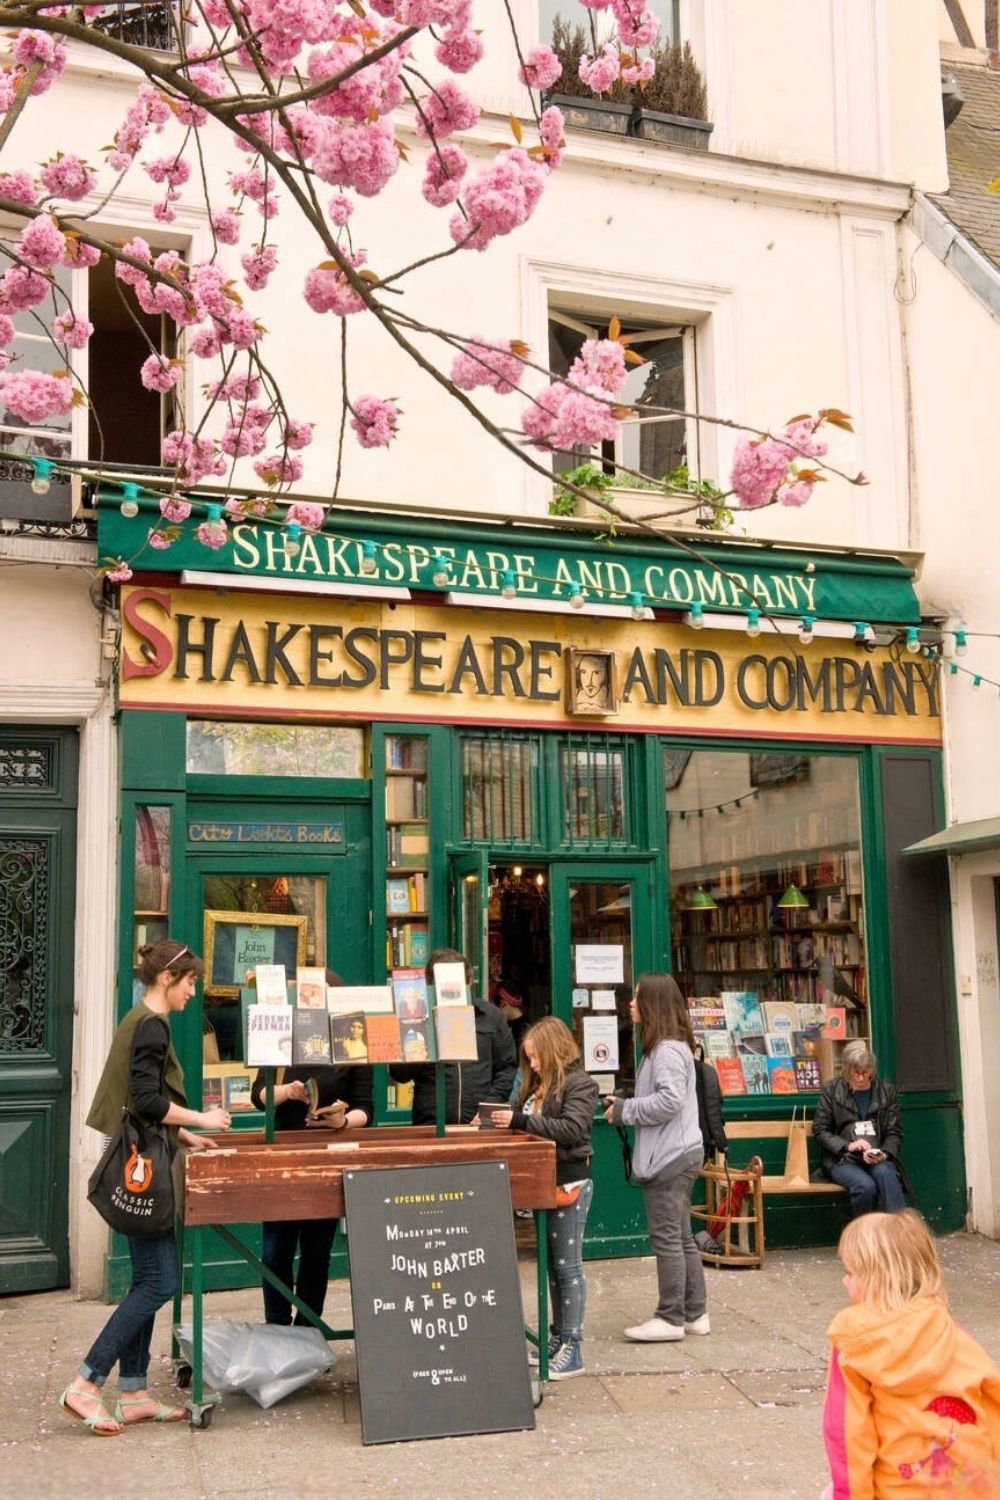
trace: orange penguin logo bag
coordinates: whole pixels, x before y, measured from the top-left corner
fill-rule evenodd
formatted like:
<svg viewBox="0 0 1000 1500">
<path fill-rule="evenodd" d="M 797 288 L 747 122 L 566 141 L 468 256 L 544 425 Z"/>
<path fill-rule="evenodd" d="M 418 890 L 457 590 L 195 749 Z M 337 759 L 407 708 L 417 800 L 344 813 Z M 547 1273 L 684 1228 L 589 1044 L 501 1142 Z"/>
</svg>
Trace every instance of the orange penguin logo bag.
<svg viewBox="0 0 1000 1500">
<path fill-rule="evenodd" d="M 154 1237 L 168 1232 L 174 1224 L 174 1203 L 169 1145 L 166 1136 L 158 1127 L 146 1125 L 126 1110 L 88 1184 L 88 1199 L 108 1225 L 117 1232 L 134 1237 Z"/>
</svg>

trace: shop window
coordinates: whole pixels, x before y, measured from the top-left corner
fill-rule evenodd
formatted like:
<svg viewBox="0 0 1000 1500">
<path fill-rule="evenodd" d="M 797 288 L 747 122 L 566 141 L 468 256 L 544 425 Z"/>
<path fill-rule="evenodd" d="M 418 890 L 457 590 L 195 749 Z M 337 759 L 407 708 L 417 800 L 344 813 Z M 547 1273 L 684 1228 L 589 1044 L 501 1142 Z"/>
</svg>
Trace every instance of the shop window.
<svg viewBox="0 0 1000 1500">
<path fill-rule="evenodd" d="M 497 731 L 489 734 L 469 736 L 462 741 L 463 838 L 496 846 L 534 843 L 537 839 L 540 759 L 538 738 Z"/>
<path fill-rule="evenodd" d="M 566 844 L 617 848 L 631 843 L 635 824 L 631 801 L 634 778 L 631 773 L 635 747 L 624 740 L 596 734 L 570 737 L 561 746 L 560 757 L 562 800 L 562 839 Z"/>
<path fill-rule="evenodd" d="M 147 945 L 154 945 L 168 936 L 168 920 L 171 864 L 170 807 L 162 805 L 141 805 L 136 808 L 134 874 L 133 947 L 133 967 L 138 968 L 138 950 Z"/>
<path fill-rule="evenodd" d="M 735 1093 L 795 1093 L 816 1089 L 836 1072 L 844 1041 L 869 1034 L 860 823 L 857 762 L 846 757 L 716 750 L 666 753 L 665 758 L 674 973 L 689 1002 L 696 1031 L 726 1090 Z"/>
<path fill-rule="evenodd" d="M 359 779 L 365 776 L 365 733 L 360 727 L 238 723 L 189 720 L 187 724 L 186 767 L 188 773 L 282 777 L 314 777 Z"/>
</svg>

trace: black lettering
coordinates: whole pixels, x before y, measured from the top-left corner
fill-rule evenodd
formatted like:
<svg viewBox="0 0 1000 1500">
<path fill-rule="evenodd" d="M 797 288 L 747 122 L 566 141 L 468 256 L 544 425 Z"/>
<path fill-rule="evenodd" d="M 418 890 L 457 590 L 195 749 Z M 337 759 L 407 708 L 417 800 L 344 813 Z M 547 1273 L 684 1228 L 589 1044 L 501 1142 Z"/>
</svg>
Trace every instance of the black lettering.
<svg viewBox="0 0 1000 1500">
<path fill-rule="evenodd" d="M 300 624 L 289 625 L 279 640 L 278 633 L 281 623 L 267 620 L 266 681 L 274 685 L 277 681 L 277 670 L 279 661 L 287 682 L 292 685 L 302 686 L 302 681 L 295 669 L 285 655 L 284 650 L 288 644 L 304 627 Z"/>
<path fill-rule="evenodd" d="M 802 712 L 807 706 L 807 699 L 814 704 L 821 695 L 822 699 L 821 713 L 831 712 L 830 693 L 830 659 L 824 658 L 819 667 L 815 678 L 810 676 L 808 664 L 801 656 L 796 656 L 796 681 L 797 689 L 796 708 Z"/>
<path fill-rule="evenodd" d="M 876 714 L 882 715 L 886 713 L 885 704 L 875 679 L 874 673 L 870 664 L 866 662 L 861 665 L 860 685 L 857 700 L 855 704 L 855 712 L 863 712 L 866 699 L 870 698 Z"/>
<path fill-rule="evenodd" d="M 344 674 L 342 686 L 350 688 L 363 688 L 375 682 L 377 674 L 374 658 L 367 655 L 360 650 L 357 643 L 363 640 L 369 641 L 374 645 L 378 638 L 378 632 L 372 627 L 358 627 L 348 632 L 344 640 L 345 654 L 362 669 L 360 677 L 351 677 Z"/>
<path fill-rule="evenodd" d="M 341 687 L 342 679 L 341 673 L 328 677 L 320 675 L 320 662 L 333 662 L 333 651 L 319 649 L 326 640 L 334 641 L 343 637 L 342 627 L 336 626 L 327 626 L 311 625 L 309 632 L 310 645 L 309 668 L 309 686 Z"/>
<path fill-rule="evenodd" d="M 693 653 L 686 648 L 681 651 L 681 671 L 684 675 L 680 676 L 668 652 L 659 647 L 655 653 L 655 662 L 657 674 L 657 703 L 664 704 L 668 703 L 667 678 L 669 676 L 678 703 L 685 706 L 690 705 L 690 663 Z"/>
<path fill-rule="evenodd" d="M 699 706 L 714 706 L 722 699 L 725 683 L 725 673 L 722 659 L 716 652 L 708 650 L 699 650 L 694 653 L 695 667 L 695 704 Z M 705 669 L 709 665 L 714 673 L 714 687 L 711 691 L 711 696 L 707 695 L 705 685 Z"/>
<path fill-rule="evenodd" d="M 848 692 L 856 688 L 860 677 L 860 670 L 856 662 L 849 658 L 837 656 L 834 660 L 834 666 L 836 685 L 836 708 L 837 712 L 843 712 L 845 707 L 845 697 Z"/>
<path fill-rule="evenodd" d="M 466 636 L 460 649 L 454 673 L 447 691 L 451 694 L 462 693 L 462 678 L 467 674 L 471 675 L 476 685 L 476 696 L 487 695 L 487 686 L 476 653 L 471 636 Z"/>
<path fill-rule="evenodd" d="M 402 631 L 388 631 L 382 633 L 379 638 L 380 654 L 380 675 L 379 684 L 381 691 L 389 688 L 389 671 L 392 666 L 402 666 L 413 659 L 414 649 L 414 640 L 412 632 Z M 397 652 L 392 649 L 392 642 L 400 642 L 402 652 Z"/>
<path fill-rule="evenodd" d="M 199 681 L 214 681 L 213 659 L 215 627 L 220 623 L 216 617 L 201 617 L 203 628 L 203 644 L 196 644 L 191 637 L 191 627 L 196 617 L 179 613 L 176 618 L 178 624 L 176 665 L 174 676 L 181 679 L 188 679 L 187 662 L 189 656 L 197 656 L 201 658 L 202 668 Z"/>
<path fill-rule="evenodd" d="M 506 696 L 502 679 L 509 678 L 511 696 L 522 699 L 526 694 L 520 678 L 520 668 L 524 661 L 525 653 L 523 646 L 516 639 L 498 636 L 493 638 L 493 686 L 492 691 L 494 696 Z"/>
<path fill-rule="evenodd" d="M 937 717 L 939 713 L 938 694 L 939 681 L 938 668 L 932 663 L 928 662 L 927 664 L 917 663 L 912 664 L 924 687 L 927 694 L 929 715 Z"/>
<path fill-rule="evenodd" d="M 904 713 L 914 715 L 916 711 L 914 684 L 910 675 L 903 676 L 900 671 L 900 665 L 890 662 L 885 662 L 882 669 L 887 714 L 897 714 L 897 695 L 902 699 Z"/>
<path fill-rule="evenodd" d="M 755 653 L 746 657 L 740 662 L 737 674 L 736 688 L 738 697 L 748 707 L 755 710 L 763 709 L 769 704 L 766 697 L 762 699 L 754 699 L 749 696 L 747 678 L 752 667 L 760 667 L 766 674 L 767 660 L 761 653 Z"/>
<path fill-rule="evenodd" d="M 546 689 L 542 687 L 542 679 L 551 679 L 555 664 L 543 661 L 543 654 L 553 653 L 557 660 L 561 657 L 562 647 L 558 642 L 530 640 L 529 645 L 531 666 L 529 695 L 532 700 L 557 701 L 562 697 L 560 688 Z"/>
<path fill-rule="evenodd" d="M 260 683 L 262 679 L 244 623 L 240 621 L 236 627 L 220 680 L 226 682 L 231 681 L 236 665 L 241 664 L 245 667 L 249 682 Z"/>
<path fill-rule="evenodd" d="M 795 701 L 796 693 L 796 677 L 794 660 L 780 655 L 769 662 L 767 670 L 767 698 L 768 706 L 780 712 L 789 710 Z M 779 698 L 777 680 L 779 669 L 785 673 L 784 702 Z"/>
<path fill-rule="evenodd" d="M 441 655 L 429 655 L 425 650 L 425 643 L 432 641 L 443 641 L 447 639 L 446 632 L 418 631 L 414 633 L 413 677 L 413 690 L 417 692 L 436 693 L 444 692 L 444 682 L 427 682 L 424 677 L 425 669 L 435 669 L 440 671 L 443 659 Z"/>
<path fill-rule="evenodd" d="M 655 697 L 652 685 L 641 649 L 637 647 L 628 662 L 625 672 L 621 697 L 623 702 L 629 701 L 633 685 L 639 683 L 643 689 L 647 703 L 654 703 L 658 701 Z"/>
</svg>

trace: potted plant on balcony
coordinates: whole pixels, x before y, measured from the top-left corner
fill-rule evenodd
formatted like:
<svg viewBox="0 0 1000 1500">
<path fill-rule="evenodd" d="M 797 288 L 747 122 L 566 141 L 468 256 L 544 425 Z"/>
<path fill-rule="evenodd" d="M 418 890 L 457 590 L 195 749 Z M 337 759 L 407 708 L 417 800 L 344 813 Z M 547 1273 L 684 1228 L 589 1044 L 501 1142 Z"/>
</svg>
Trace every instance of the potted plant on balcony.
<svg viewBox="0 0 1000 1500">
<path fill-rule="evenodd" d="M 655 66 L 653 76 L 635 90 L 635 107 L 631 124 L 631 134 L 645 140 L 706 151 L 713 125 L 707 121 L 707 101 L 704 81 L 688 43 L 673 42 L 656 46 L 651 53 Z"/>
<path fill-rule="evenodd" d="M 553 23 L 551 46 L 562 65 L 562 73 L 554 88 L 546 94 L 545 103 L 560 107 L 567 127 L 610 133 L 623 136 L 629 133 L 633 111 L 632 89 L 617 79 L 604 96 L 598 98 L 581 78 L 579 71 L 581 60 L 591 52 L 583 24 L 572 25 L 557 14 Z"/>
<path fill-rule="evenodd" d="M 612 527 L 618 522 L 642 522 L 660 529 L 694 526 L 719 530 L 732 521 L 723 492 L 710 482 L 693 480 L 685 464 L 674 468 L 657 481 L 630 474 L 614 475 L 591 462 L 557 475 L 555 491 L 549 506 L 549 514 L 607 521 Z M 598 502 L 603 499 L 615 507 L 613 512 Z"/>
</svg>

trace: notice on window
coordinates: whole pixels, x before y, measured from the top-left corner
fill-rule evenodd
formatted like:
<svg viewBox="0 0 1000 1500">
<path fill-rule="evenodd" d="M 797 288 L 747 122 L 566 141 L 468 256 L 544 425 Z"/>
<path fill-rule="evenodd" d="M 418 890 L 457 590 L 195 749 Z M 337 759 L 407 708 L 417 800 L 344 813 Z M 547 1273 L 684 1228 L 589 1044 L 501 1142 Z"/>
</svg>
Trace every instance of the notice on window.
<svg viewBox="0 0 1000 1500">
<path fill-rule="evenodd" d="M 584 1068 L 590 1072 L 602 1072 L 617 1071 L 619 1064 L 617 1016 L 589 1015 L 583 1018 L 583 1054 Z"/>
<path fill-rule="evenodd" d="M 611 989 L 602 989 L 598 988 L 593 991 L 591 999 L 592 1008 L 596 1011 L 616 1011 L 615 991 Z"/>
<path fill-rule="evenodd" d="M 575 982 L 579 985 L 611 985 L 624 982 L 624 946 L 619 944 L 586 945 L 578 944 L 575 949 Z"/>
</svg>

